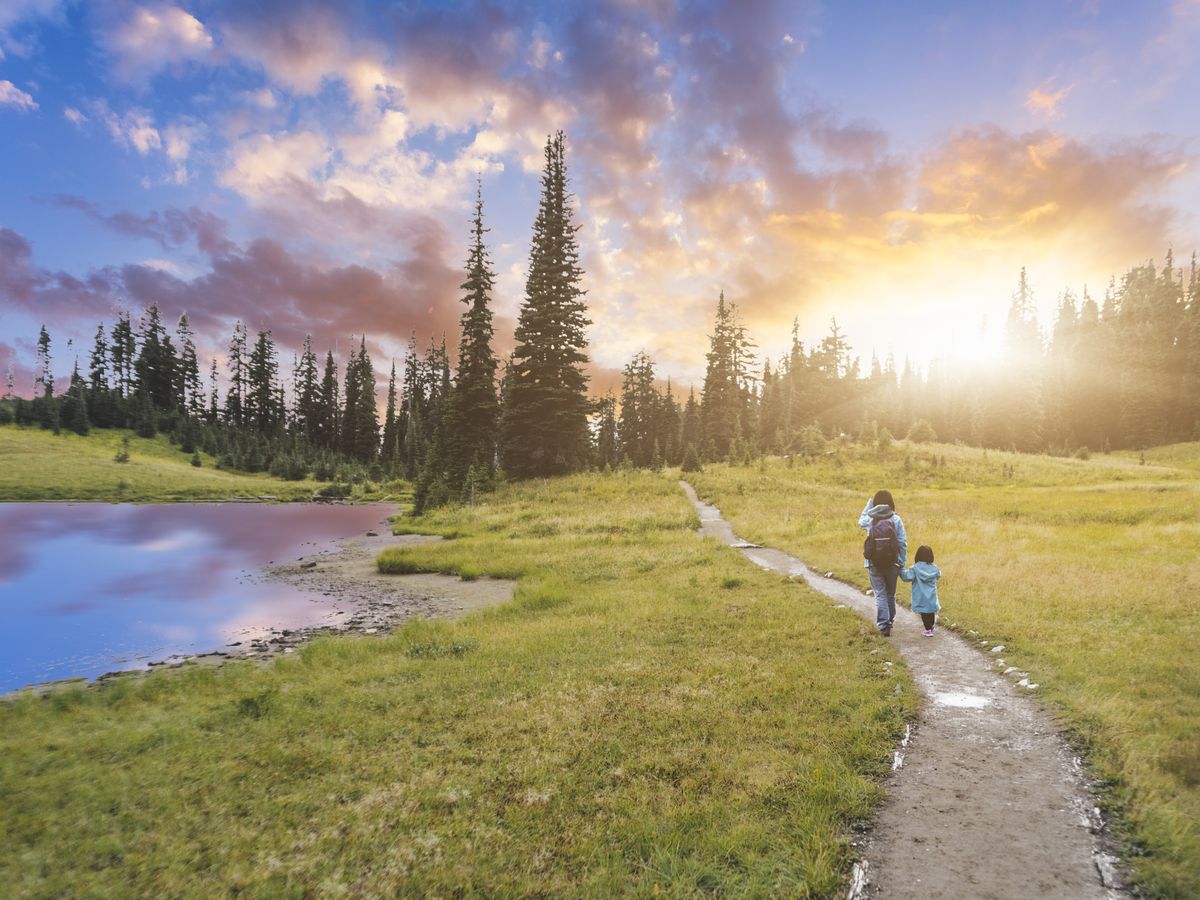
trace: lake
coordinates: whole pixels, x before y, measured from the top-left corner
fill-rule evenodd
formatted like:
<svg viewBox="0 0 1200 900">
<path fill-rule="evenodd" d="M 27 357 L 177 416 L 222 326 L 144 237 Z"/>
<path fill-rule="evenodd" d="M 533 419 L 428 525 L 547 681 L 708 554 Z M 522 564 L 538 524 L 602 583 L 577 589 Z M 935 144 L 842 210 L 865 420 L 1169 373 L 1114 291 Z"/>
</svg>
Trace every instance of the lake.
<svg viewBox="0 0 1200 900">
<path fill-rule="evenodd" d="M 39 682 L 147 667 L 151 663 L 220 649 L 234 642 L 245 642 L 279 629 L 338 624 L 346 614 L 332 598 L 259 577 L 262 567 L 332 550 L 332 541 L 379 528 L 396 509 L 390 505 L 358 505 L 217 503 L 140 505 L 80 504 L 0 504 L 0 693 Z"/>
</svg>

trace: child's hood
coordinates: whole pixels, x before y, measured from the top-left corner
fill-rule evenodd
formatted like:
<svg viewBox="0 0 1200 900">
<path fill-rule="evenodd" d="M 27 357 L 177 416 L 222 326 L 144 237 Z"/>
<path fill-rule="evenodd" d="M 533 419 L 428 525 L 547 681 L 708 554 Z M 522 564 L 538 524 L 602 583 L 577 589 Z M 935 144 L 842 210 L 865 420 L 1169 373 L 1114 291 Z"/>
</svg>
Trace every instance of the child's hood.
<svg viewBox="0 0 1200 900">
<path fill-rule="evenodd" d="M 877 519 L 886 519 L 890 518 L 894 515 L 894 511 L 890 505 L 885 504 L 881 504 L 870 507 L 866 513 L 871 517 Z"/>
<path fill-rule="evenodd" d="M 912 573 L 915 581 L 930 585 L 935 584 L 941 574 L 940 570 L 935 564 L 923 562 L 916 562 L 912 567 Z"/>
</svg>

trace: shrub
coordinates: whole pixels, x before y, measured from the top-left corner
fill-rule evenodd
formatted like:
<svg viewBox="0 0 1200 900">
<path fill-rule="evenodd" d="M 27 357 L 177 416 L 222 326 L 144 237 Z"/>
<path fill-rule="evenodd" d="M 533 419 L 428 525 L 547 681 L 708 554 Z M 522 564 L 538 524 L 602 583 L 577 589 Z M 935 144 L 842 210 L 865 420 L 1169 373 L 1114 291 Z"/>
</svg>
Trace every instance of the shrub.
<svg viewBox="0 0 1200 900">
<path fill-rule="evenodd" d="M 702 472 L 703 470 L 698 452 L 694 444 L 689 443 L 684 455 L 681 467 L 682 472 L 688 473 L 695 472 Z"/>
<path fill-rule="evenodd" d="M 887 427 L 880 429 L 877 440 L 877 446 L 880 451 L 887 451 L 892 445 L 894 438 L 890 430 Z"/>
<path fill-rule="evenodd" d="M 937 440 L 937 435 L 931 424 L 926 419 L 919 419 L 912 425 L 907 434 L 907 440 L 918 443 L 922 443 L 933 442 Z"/>
<path fill-rule="evenodd" d="M 191 465 L 198 468 L 202 466 L 202 461 L 198 451 L 194 451 L 191 458 Z"/>
<path fill-rule="evenodd" d="M 130 459 L 130 443 L 128 435 L 122 438 L 121 444 L 114 457 L 114 461 L 118 463 L 127 463 Z"/>
</svg>

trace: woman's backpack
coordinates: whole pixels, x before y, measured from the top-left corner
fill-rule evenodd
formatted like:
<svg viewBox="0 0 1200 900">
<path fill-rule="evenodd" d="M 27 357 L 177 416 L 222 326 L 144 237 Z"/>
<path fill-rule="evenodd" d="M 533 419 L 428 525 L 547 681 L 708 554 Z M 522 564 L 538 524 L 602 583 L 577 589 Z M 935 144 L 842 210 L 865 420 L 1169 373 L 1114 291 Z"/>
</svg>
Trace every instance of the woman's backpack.
<svg viewBox="0 0 1200 900">
<path fill-rule="evenodd" d="M 890 516 L 886 518 L 877 518 L 873 519 L 864 544 L 864 557 L 879 571 L 889 571 L 899 560 L 899 543 L 894 520 Z"/>
</svg>

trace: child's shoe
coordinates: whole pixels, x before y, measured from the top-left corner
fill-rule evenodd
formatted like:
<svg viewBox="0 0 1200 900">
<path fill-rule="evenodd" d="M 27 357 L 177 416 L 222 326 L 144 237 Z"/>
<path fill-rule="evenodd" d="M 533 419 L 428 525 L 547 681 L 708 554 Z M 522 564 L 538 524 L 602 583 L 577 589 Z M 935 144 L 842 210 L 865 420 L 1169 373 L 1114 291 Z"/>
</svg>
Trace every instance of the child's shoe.
<svg viewBox="0 0 1200 900">
<path fill-rule="evenodd" d="M 935 631 L 931 628 L 924 630 L 924 636 L 928 637 L 932 637 Z"/>
</svg>

